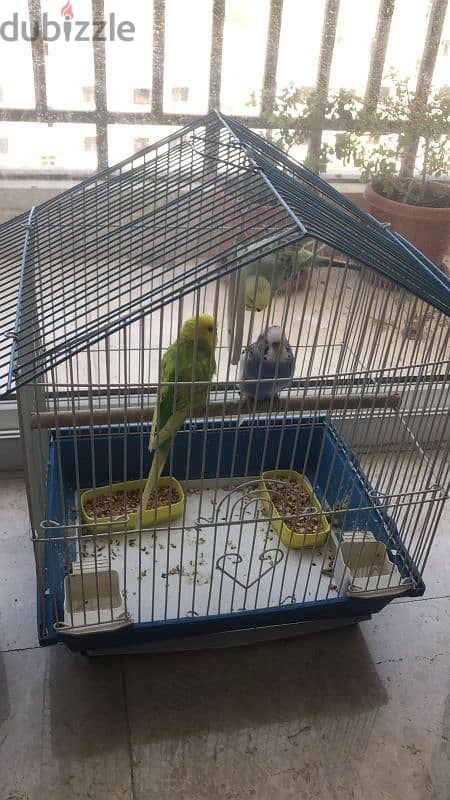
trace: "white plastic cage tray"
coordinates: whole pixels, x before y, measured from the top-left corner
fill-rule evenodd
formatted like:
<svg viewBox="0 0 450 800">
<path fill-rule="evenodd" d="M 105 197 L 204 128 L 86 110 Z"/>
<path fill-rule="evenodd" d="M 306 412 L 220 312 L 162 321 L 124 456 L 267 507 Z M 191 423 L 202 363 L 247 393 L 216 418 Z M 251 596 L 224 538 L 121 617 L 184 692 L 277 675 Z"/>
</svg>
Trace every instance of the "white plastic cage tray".
<svg viewBox="0 0 450 800">
<path fill-rule="evenodd" d="M 117 630 L 130 625 L 133 621 L 126 609 L 123 594 L 120 587 L 118 571 L 109 569 L 106 560 L 98 557 L 96 563 L 93 558 L 91 563 L 84 561 L 82 571 L 79 563 L 73 564 L 73 572 L 64 578 L 64 622 L 54 624 L 57 630 L 66 634 L 75 635 L 92 634 L 103 632 Z"/>
<path fill-rule="evenodd" d="M 110 549 L 113 568 L 117 569 L 122 586 L 126 575 L 126 608 L 135 622 L 160 622 L 190 617 L 212 616 L 240 611 L 250 611 L 326 599 L 334 596 L 337 591 L 331 584 L 331 576 L 323 573 L 326 545 L 298 549 L 285 547 L 272 527 L 270 518 L 263 512 L 261 501 L 261 474 L 242 478 L 207 479 L 182 482 L 185 498 L 184 518 L 169 526 L 163 523 L 147 530 L 113 534 L 109 541 L 107 533 L 97 537 L 86 534 L 82 538 L 77 567 L 82 561 L 84 574 L 88 563 L 92 566 L 94 554 L 103 559 Z"/>
<path fill-rule="evenodd" d="M 334 581 L 340 588 L 340 593 L 344 590 L 349 597 L 368 598 L 394 596 L 407 592 L 411 587 L 411 578 L 403 578 L 396 564 L 391 561 L 388 555 L 385 544 L 375 538 L 371 531 L 344 531 L 340 540 L 333 529 L 329 538 L 329 548 L 335 559 L 333 570 Z"/>
</svg>

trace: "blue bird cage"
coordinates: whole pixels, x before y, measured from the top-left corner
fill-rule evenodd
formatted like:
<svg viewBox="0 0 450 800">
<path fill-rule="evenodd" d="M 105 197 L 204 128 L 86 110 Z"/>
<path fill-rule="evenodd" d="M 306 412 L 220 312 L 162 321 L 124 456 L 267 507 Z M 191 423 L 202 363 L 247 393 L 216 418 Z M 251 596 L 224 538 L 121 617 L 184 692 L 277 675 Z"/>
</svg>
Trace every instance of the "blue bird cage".
<svg viewBox="0 0 450 800">
<path fill-rule="evenodd" d="M 314 174 L 239 123 L 215 112 L 0 227 L 0 249 L 4 302 L 0 383 L 2 397 L 17 397 L 24 450 L 32 545 L 36 562 L 38 631 L 41 645 L 63 642 L 72 650 L 92 653 L 191 645 L 193 638 L 205 643 L 246 641 L 340 625 L 368 618 L 396 597 L 423 594 L 423 573 L 449 486 L 449 280 L 433 263 Z"/>
</svg>

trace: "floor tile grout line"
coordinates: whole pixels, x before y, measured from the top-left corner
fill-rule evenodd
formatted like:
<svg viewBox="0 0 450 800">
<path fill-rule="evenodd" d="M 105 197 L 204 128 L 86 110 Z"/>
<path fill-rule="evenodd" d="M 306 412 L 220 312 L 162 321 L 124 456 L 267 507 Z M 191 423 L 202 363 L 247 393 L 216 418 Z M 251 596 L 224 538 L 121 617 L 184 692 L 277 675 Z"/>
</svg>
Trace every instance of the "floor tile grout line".
<svg viewBox="0 0 450 800">
<path fill-rule="evenodd" d="M 132 800 L 137 800 L 133 758 L 133 750 L 130 720 L 128 702 L 128 696 L 126 684 L 124 664 L 124 657 L 121 655 L 120 662 L 120 666 L 122 681 L 122 686 L 124 702 L 125 715 L 128 743 L 128 747 L 130 770 L 131 788 Z"/>
<path fill-rule="evenodd" d="M 47 649 L 42 647 L 38 644 L 38 645 L 20 648 L 11 648 L 3 650 L 0 650 L 0 655 L 5 655 L 5 654 L 25 652 L 34 650 Z"/>
<path fill-rule="evenodd" d="M 400 597 L 396 598 L 392 601 L 390 605 L 396 605 L 408 603 L 423 602 L 440 600 L 445 599 L 450 599 L 449 593 L 444 595 L 429 596 L 415 597 Z"/>
</svg>

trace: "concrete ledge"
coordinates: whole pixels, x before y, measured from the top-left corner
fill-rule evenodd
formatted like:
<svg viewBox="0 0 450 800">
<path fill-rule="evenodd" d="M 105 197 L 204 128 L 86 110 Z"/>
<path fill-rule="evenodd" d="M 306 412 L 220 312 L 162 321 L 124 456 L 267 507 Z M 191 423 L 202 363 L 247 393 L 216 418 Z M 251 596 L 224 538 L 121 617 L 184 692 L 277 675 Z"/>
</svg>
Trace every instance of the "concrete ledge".
<svg viewBox="0 0 450 800">
<path fill-rule="evenodd" d="M 0 178 L 0 221 L 6 221 L 28 210 L 33 206 L 40 204 L 76 185 L 83 179 L 81 175 L 72 179 L 24 178 Z M 330 180 L 330 184 L 360 207 L 367 211 L 363 196 L 364 185 L 358 181 Z"/>
</svg>

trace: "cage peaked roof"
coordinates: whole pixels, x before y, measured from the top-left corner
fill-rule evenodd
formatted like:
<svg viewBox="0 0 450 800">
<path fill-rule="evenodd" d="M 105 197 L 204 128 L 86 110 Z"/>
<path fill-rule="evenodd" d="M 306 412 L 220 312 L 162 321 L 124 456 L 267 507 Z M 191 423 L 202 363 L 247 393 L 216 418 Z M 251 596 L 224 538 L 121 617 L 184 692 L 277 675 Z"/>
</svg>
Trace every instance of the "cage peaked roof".
<svg viewBox="0 0 450 800">
<path fill-rule="evenodd" d="M 190 292 L 286 245 L 311 237 L 371 268 L 446 314 L 450 314 L 450 281 L 439 269 L 398 234 L 391 232 L 313 173 L 244 126 L 217 112 L 213 112 L 126 160 L 0 226 L 0 266 L 3 295 L 0 346 L 0 397 L 5 396 L 118 330 Z"/>
</svg>

